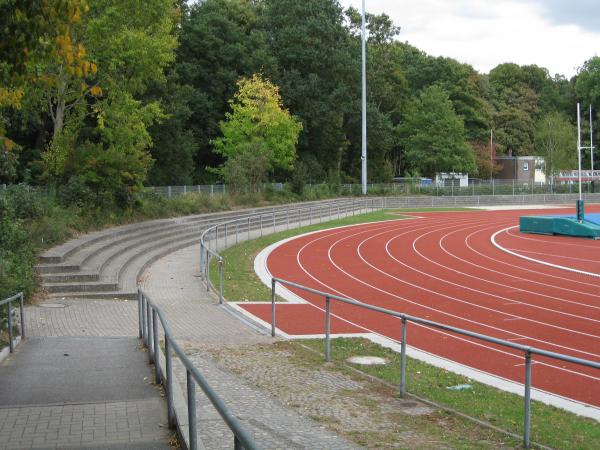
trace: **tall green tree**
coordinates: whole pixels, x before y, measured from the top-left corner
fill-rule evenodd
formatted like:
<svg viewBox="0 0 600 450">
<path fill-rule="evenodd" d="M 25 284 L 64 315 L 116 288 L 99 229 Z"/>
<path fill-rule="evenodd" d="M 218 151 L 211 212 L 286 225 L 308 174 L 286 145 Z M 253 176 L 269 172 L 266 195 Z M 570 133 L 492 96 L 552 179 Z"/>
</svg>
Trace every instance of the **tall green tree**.
<svg viewBox="0 0 600 450">
<path fill-rule="evenodd" d="M 351 54 L 350 37 L 344 25 L 344 17 L 342 9 L 337 1 L 327 0 L 265 0 L 262 4 L 261 27 L 267 35 L 270 51 L 277 61 L 277 69 L 275 73 L 265 72 L 280 87 L 283 104 L 302 120 L 303 128 L 298 149 L 300 159 L 311 154 L 326 169 L 339 171 L 348 146 L 348 140 L 343 126 L 352 110 L 351 104 L 356 97 L 351 95 L 350 86 L 360 86 L 359 69 L 359 54 Z M 354 114 L 359 114 L 359 110 L 354 109 Z"/>
<path fill-rule="evenodd" d="M 266 33 L 257 27 L 257 7 L 254 2 L 239 0 L 207 0 L 192 5 L 188 14 L 184 16 L 180 33 L 180 45 L 177 51 L 176 69 L 181 84 L 192 86 L 193 90 L 189 97 L 189 106 L 192 113 L 186 123 L 186 127 L 193 132 L 197 148 L 194 158 L 196 168 L 195 179 L 200 182 L 214 181 L 210 172 L 206 172 L 205 168 L 220 164 L 223 160 L 218 153 L 213 152 L 211 141 L 219 135 L 219 123 L 230 109 L 228 102 L 233 96 L 236 90 L 236 82 L 242 77 L 248 77 L 257 72 L 271 73 L 275 61 L 268 48 Z"/>
<path fill-rule="evenodd" d="M 564 114 L 555 111 L 546 114 L 538 120 L 535 130 L 535 135 L 536 155 L 544 157 L 545 163 L 545 175 L 553 182 L 554 177 L 559 170 L 570 169 L 577 166 L 577 154 L 576 150 L 577 144 L 576 132 L 575 128 Z"/>
<path fill-rule="evenodd" d="M 466 141 L 463 119 L 457 115 L 447 93 L 440 86 L 434 85 L 423 90 L 419 96 L 410 103 L 404 122 L 401 127 L 402 140 L 405 148 L 406 167 L 409 171 L 431 177 L 440 172 L 461 172 L 473 175 L 476 170 L 475 161 L 473 150 Z"/>
<path fill-rule="evenodd" d="M 278 88 L 257 74 L 250 78 L 241 80 L 237 83 L 238 91 L 230 102 L 232 113 L 226 113 L 226 120 L 219 123 L 222 135 L 214 141 L 215 151 L 224 156 L 227 161 L 217 170 L 228 184 L 238 187 L 250 187 L 256 189 L 260 183 L 266 180 L 267 174 L 275 169 L 292 171 L 296 157 L 296 147 L 302 126 L 281 104 Z"/>
</svg>

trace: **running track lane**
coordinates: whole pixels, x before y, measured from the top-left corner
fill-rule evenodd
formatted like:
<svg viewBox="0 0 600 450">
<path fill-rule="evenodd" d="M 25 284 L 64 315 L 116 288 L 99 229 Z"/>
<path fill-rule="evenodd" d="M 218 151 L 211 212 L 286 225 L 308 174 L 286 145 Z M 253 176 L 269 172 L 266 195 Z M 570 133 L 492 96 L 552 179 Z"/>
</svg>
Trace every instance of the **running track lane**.
<svg viewBox="0 0 600 450">
<path fill-rule="evenodd" d="M 504 252 L 492 245 L 490 236 L 502 229 L 495 241 L 515 253 L 588 272 L 600 271 L 600 241 L 524 234 L 513 228 L 521 215 L 565 213 L 561 210 L 452 212 L 418 213 L 418 218 L 335 229 L 299 237 L 276 248 L 266 260 L 269 270 L 274 276 L 371 304 L 518 343 L 600 362 L 600 278 L 544 265 Z M 524 383 L 523 354 L 505 348 L 409 323 L 407 343 L 414 347 L 504 378 Z M 596 370 L 535 356 L 532 373 L 534 387 L 594 406 L 600 406 L 600 372 Z M 332 302 L 332 333 L 356 333 L 373 332 L 396 340 L 400 340 L 400 320 L 348 305 Z M 277 305 L 278 328 L 291 335 L 324 334 L 324 299 L 294 290 L 311 304 Z M 270 323 L 270 305 L 240 304 L 245 310 Z"/>
</svg>

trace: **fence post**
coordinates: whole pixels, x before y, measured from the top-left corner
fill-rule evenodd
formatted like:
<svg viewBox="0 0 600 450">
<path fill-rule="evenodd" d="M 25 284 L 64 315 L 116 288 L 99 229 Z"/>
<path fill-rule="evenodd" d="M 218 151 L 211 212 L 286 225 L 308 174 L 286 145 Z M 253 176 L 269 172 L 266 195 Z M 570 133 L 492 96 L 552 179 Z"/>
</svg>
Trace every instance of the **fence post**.
<svg viewBox="0 0 600 450">
<path fill-rule="evenodd" d="M 276 280 L 272 277 L 271 288 L 272 291 L 271 296 L 272 307 L 271 310 L 272 320 L 271 333 L 272 337 L 275 337 L 276 321 L 275 299 L 275 294 Z"/>
<path fill-rule="evenodd" d="M 210 290 L 211 283 L 210 278 L 210 253 L 207 249 L 207 255 L 206 262 L 207 266 L 206 271 L 206 276 L 207 292 L 211 291 Z"/>
<path fill-rule="evenodd" d="M 400 389 L 400 396 L 404 399 L 406 392 L 406 347 L 407 321 L 405 317 L 402 317 L 401 321 L 402 321 L 401 359 Z"/>
<path fill-rule="evenodd" d="M 223 261 L 222 257 L 220 257 L 218 262 L 219 270 L 219 303 L 223 305 Z"/>
<path fill-rule="evenodd" d="M 153 363 L 154 359 L 153 354 L 153 328 L 151 320 L 151 311 L 152 307 L 147 303 L 146 311 L 147 315 L 148 337 L 147 345 L 148 349 L 149 363 Z"/>
<path fill-rule="evenodd" d="M 325 346 L 325 350 L 326 362 L 330 362 L 331 358 L 330 339 L 330 297 L 326 295 L 326 329 Z"/>
<path fill-rule="evenodd" d="M 152 311 L 153 331 L 154 344 L 153 345 L 154 349 L 153 353 L 154 353 L 155 376 L 155 384 L 161 384 L 160 361 L 160 349 L 159 344 L 158 323 L 158 319 L 157 311 L 154 307 Z"/>
<path fill-rule="evenodd" d="M 524 417 L 524 441 L 523 443 L 525 448 L 530 448 L 530 427 L 531 405 L 531 351 L 527 350 L 525 354 L 525 376 Z"/>
<path fill-rule="evenodd" d="M 249 242 L 250 238 L 250 217 L 248 217 L 248 225 L 247 229 L 248 235 L 247 239 Z"/>
<path fill-rule="evenodd" d="M 259 215 L 260 223 L 260 235 L 262 238 L 263 234 L 263 221 L 262 214 Z"/>
<path fill-rule="evenodd" d="M 138 287 L 138 325 L 139 335 L 138 333 L 139 338 L 142 338 L 142 296 L 141 291 Z"/>
<path fill-rule="evenodd" d="M 191 373 L 188 368 L 186 371 L 187 399 L 188 415 L 188 426 L 189 434 L 190 450 L 197 450 L 197 432 L 196 413 L 195 390 L 195 383 L 191 375 Z"/>
<path fill-rule="evenodd" d="M 172 196 L 172 191 L 171 186 L 168 186 L 168 198 L 170 199 Z"/>
<path fill-rule="evenodd" d="M 171 346 L 169 338 L 166 332 L 165 335 L 165 343 L 166 379 L 165 388 L 167 399 L 168 423 L 170 428 L 174 428 L 176 424 L 173 401 L 173 396 L 172 365 Z"/>
<path fill-rule="evenodd" d="M 11 307 L 12 301 L 7 302 L 7 320 L 9 339 L 9 349 L 10 353 L 14 352 L 13 334 L 12 325 L 12 318 Z"/>
<path fill-rule="evenodd" d="M 273 233 L 275 233 L 276 224 L 275 211 L 273 211 Z"/>
<path fill-rule="evenodd" d="M 141 314 L 142 326 L 142 342 L 144 346 L 147 346 L 147 333 L 146 312 L 146 308 L 147 308 L 145 296 L 142 293 L 142 304 L 141 308 L 142 308 Z"/>
<path fill-rule="evenodd" d="M 235 224 L 236 226 L 236 244 L 240 243 L 239 242 L 239 237 L 238 233 L 239 221 L 236 220 Z"/>
<path fill-rule="evenodd" d="M 224 232 L 224 248 L 225 250 L 228 246 L 227 234 L 228 232 L 228 226 L 226 222 L 224 226 L 225 227 Z"/>
<path fill-rule="evenodd" d="M 21 332 L 21 339 L 25 339 L 25 334 L 24 313 L 24 297 L 22 291 L 20 294 L 20 312 Z"/>
</svg>

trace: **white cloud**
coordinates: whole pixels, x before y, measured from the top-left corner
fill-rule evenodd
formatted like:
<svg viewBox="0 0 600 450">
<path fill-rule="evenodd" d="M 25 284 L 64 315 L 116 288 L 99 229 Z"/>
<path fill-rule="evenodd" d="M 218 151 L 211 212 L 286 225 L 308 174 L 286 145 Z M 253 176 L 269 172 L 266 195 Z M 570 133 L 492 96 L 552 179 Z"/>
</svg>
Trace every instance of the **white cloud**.
<svg viewBox="0 0 600 450">
<path fill-rule="evenodd" d="M 558 73 L 569 77 L 575 74 L 577 69 L 585 61 L 596 54 L 600 48 L 600 31 L 593 32 L 567 21 L 560 25 L 546 18 L 549 6 L 542 1 L 506 0 L 451 0 L 366 0 L 367 10 L 374 13 L 386 13 L 401 27 L 400 40 L 405 41 L 434 56 L 447 56 L 472 65 L 478 71 L 487 72 L 502 62 L 514 62 L 520 65 L 535 64 L 547 68 L 552 75 Z M 362 0 L 340 0 L 343 7 L 352 5 L 360 10 Z"/>
</svg>

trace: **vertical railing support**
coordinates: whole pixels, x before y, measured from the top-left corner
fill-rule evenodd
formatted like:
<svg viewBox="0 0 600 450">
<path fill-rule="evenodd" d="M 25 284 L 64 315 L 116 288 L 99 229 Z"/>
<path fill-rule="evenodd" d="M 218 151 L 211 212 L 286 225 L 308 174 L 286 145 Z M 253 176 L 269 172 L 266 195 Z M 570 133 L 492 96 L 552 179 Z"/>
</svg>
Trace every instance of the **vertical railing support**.
<svg viewBox="0 0 600 450">
<path fill-rule="evenodd" d="M 273 211 L 273 215 L 272 219 L 273 223 L 273 233 L 275 233 L 276 227 L 276 220 L 275 211 Z"/>
<path fill-rule="evenodd" d="M 148 302 L 146 306 L 148 335 L 147 344 L 149 360 L 149 364 L 154 362 L 153 347 L 153 335 L 152 316 L 151 312 L 152 308 Z"/>
<path fill-rule="evenodd" d="M 259 215 L 260 225 L 260 235 L 262 238 L 263 234 L 263 218 L 262 214 Z"/>
<path fill-rule="evenodd" d="M 165 332 L 165 361 L 166 365 L 165 369 L 166 379 L 164 384 L 167 398 L 168 422 L 170 428 L 174 428 L 176 424 L 176 420 L 173 399 L 173 390 L 172 369 L 172 365 L 171 344 L 168 336 Z"/>
<path fill-rule="evenodd" d="M 225 223 L 224 228 L 224 248 L 225 250 L 228 246 L 228 241 L 227 237 L 228 231 L 228 225 L 229 224 Z"/>
<path fill-rule="evenodd" d="M 531 407 L 531 353 L 528 349 L 525 354 L 525 382 L 524 405 L 524 439 L 523 444 L 525 448 L 530 448 L 530 429 Z"/>
<path fill-rule="evenodd" d="M 247 232 L 247 239 L 249 242 L 250 238 L 250 217 L 248 217 Z"/>
<path fill-rule="evenodd" d="M 219 277 L 219 303 L 223 305 L 223 260 L 221 256 L 218 261 Z"/>
<path fill-rule="evenodd" d="M 272 307 L 271 310 L 272 320 L 271 333 L 272 337 L 275 337 L 276 324 L 276 320 L 275 299 L 276 281 L 273 277 L 271 284 L 272 291 L 271 296 Z"/>
<path fill-rule="evenodd" d="M 161 384 L 160 358 L 159 334 L 158 332 L 158 316 L 156 308 L 153 308 L 152 312 L 153 334 L 153 352 L 154 356 L 155 376 L 155 384 Z"/>
<path fill-rule="evenodd" d="M 143 337 L 142 328 L 142 294 L 140 289 L 138 289 L 138 332 L 139 330 L 138 337 L 141 339 Z"/>
<path fill-rule="evenodd" d="M 210 253 L 207 249 L 206 260 L 206 266 L 207 264 L 206 273 L 206 280 L 207 292 L 211 291 L 210 290 L 211 283 L 210 278 Z"/>
<path fill-rule="evenodd" d="M 407 321 L 405 317 L 402 317 L 402 330 L 401 345 L 401 349 L 400 386 L 400 394 L 401 398 L 404 398 L 406 393 L 406 349 Z"/>
<path fill-rule="evenodd" d="M 6 306 L 7 306 L 7 323 L 8 327 L 9 343 L 9 348 L 10 354 L 14 352 L 13 332 L 12 321 L 12 316 L 11 307 L 12 301 L 9 301 Z"/>
<path fill-rule="evenodd" d="M 22 292 L 20 295 L 20 309 L 21 335 L 21 339 L 25 339 L 25 331 L 24 310 L 24 297 Z"/>
<path fill-rule="evenodd" d="M 326 361 L 329 362 L 331 361 L 331 357 L 330 326 L 330 305 L 331 301 L 329 296 L 325 296 L 326 304 L 326 328 L 325 345 L 325 349 Z"/>
<path fill-rule="evenodd" d="M 243 448 L 242 444 L 241 443 L 237 437 L 237 436 L 234 435 L 234 450 L 242 450 Z"/>
<path fill-rule="evenodd" d="M 195 383 L 189 370 L 187 370 L 186 373 L 187 396 L 188 410 L 188 419 L 189 441 L 190 450 L 197 450 L 197 427 L 196 412 L 195 389 Z"/>
<path fill-rule="evenodd" d="M 142 294 L 141 314 L 142 326 L 142 342 L 144 346 L 147 346 L 147 335 L 148 337 L 147 331 L 146 310 L 147 306 L 146 303 L 146 299 L 144 295 Z"/>
</svg>

